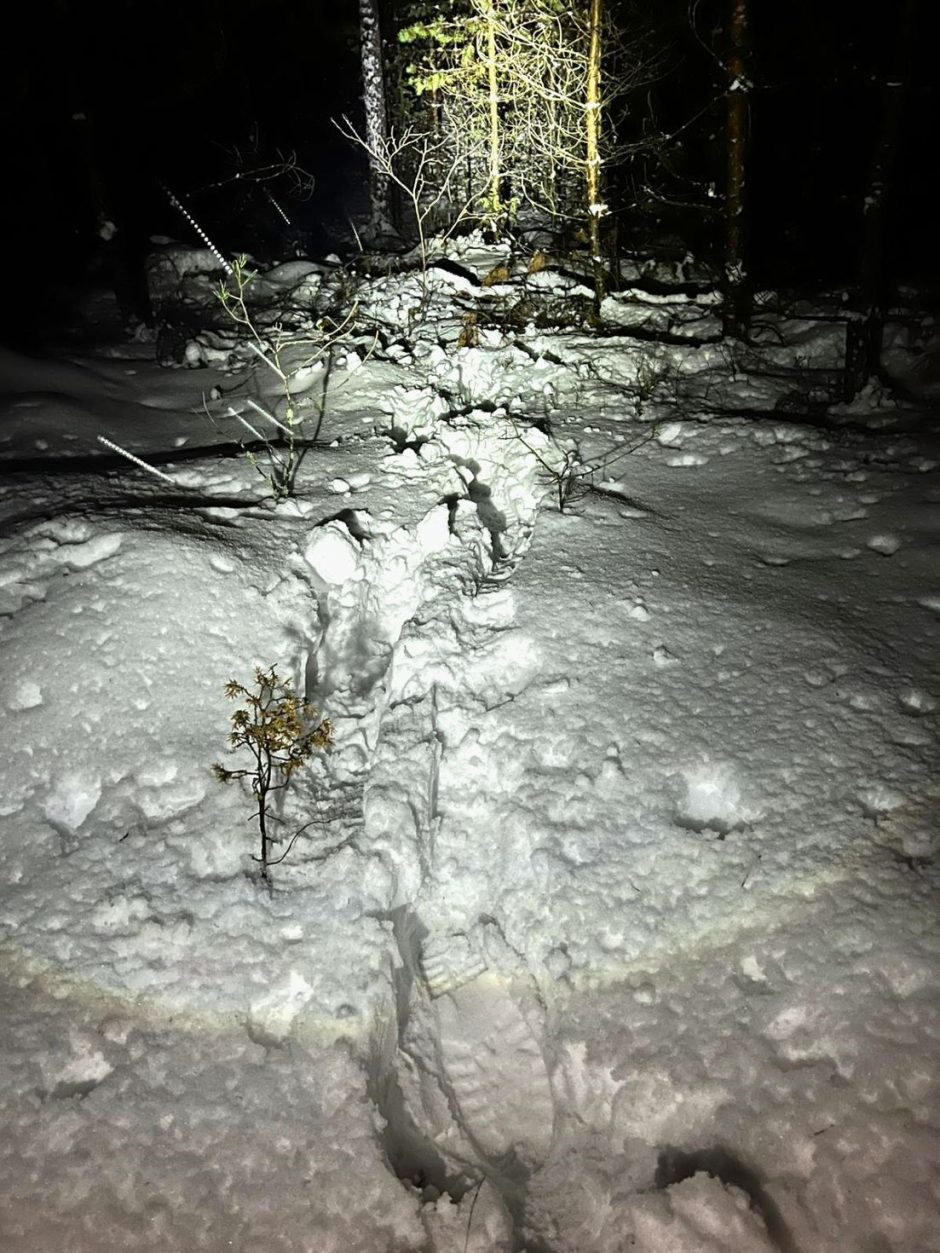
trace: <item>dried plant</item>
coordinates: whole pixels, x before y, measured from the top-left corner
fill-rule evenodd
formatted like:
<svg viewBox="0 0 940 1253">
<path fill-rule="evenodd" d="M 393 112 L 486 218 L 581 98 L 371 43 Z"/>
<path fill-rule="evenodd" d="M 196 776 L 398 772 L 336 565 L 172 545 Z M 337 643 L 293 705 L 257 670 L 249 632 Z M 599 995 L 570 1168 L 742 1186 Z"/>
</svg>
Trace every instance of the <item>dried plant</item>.
<svg viewBox="0 0 940 1253">
<path fill-rule="evenodd" d="M 217 762 L 212 768 L 218 781 L 225 783 L 241 779 L 248 779 L 256 804 L 256 813 L 261 840 L 261 856 L 253 859 L 260 863 L 262 880 L 269 881 L 269 868 L 285 860 L 300 832 L 295 833 L 283 855 L 272 861 L 270 854 L 272 845 L 279 842 L 269 829 L 269 823 L 278 819 L 269 810 L 271 795 L 287 787 L 295 770 L 307 763 L 315 751 L 327 748 L 332 743 L 332 728 L 328 719 L 322 718 L 317 710 L 297 696 L 289 679 L 282 680 L 273 664 L 267 671 L 256 667 L 254 691 L 231 679 L 226 685 L 225 693 L 231 700 L 244 699 L 244 706 L 236 710 L 231 719 L 232 729 L 229 739 L 232 750 L 247 749 L 253 761 L 248 767 L 230 769 Z"/>
<path fill-rule="evenodd" d="M 242 254 L 233 262 L 228 279 L 220 283 L 215 294 L 225 312 L 235 325 L 246 332 L 248 348 L 278 379 L 282 395 L 281 412 L 277 417 L 256 401 L 249 399 L 247 403 L 276 433 L 265 433 L 230 406 L 229 412 L 258 442 L 264 452 L 265 462 L 259 461 L 257 453 L 241 443 L 246 457 L 268 484 L 276 502 L 293 496 L 296 475 L 305 449 L 310 444 L 302 438 L 302 418 L 295 394 L 296 380 L 322 363 L 328 370 L 334 354 L 345 341 L 355 322 L 357 311 L 355 304 L 339 324 L 323 318 L 308 330 L 301 332 L 285 327 L 280 321 L 264 328 L 248 304 L 248 290 L 256 274 L 248 268 L 248 257 Z"/>
</svg>

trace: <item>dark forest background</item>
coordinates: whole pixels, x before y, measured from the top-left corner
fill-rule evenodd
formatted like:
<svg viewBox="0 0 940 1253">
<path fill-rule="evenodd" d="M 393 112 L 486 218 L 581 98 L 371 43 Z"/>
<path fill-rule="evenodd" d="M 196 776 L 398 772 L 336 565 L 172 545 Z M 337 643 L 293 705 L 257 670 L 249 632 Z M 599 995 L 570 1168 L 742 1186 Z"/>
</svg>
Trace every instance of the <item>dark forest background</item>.
<svg viewBox="0 0 940 1253">
<path fill-rule="evenodd" d="M 130 251 L 140 253 L 151 233 L 194 239 L 158 189 L 158 178 L 188 197 L 224 248 L 254 250 L 273 227 L 267 209 L 245 184 L 205 190 L 233 172 L 231 148 L 258 139 L 260 154 L 292 151 L 317 180 L 312 198 L 289 206 L 299 235 L 309 252 L 341 247 L 346 217 L 362 209 L 363 162 L 336 132 L 330 118 L 359 111 L 358 9 L 354 0 L 80 0 L 38 0 L 21 8 L 18 34 L 9 46 L 0 112 L 6 178 L 2 212 L 6 317 L 41 317 L 54 285 L 80 281 L 95 271 L 97 195 L 104 194 Z M 861 7 L 856 0 L 751 0 L 753 91 L 750 96 L 747 255 L 757 283 L 799 289 L 852 283 L 861 243 L 862 206 L 894 40 L 897 6 Z M 639 8 L 665 50 L 665 69 L 643 104 L 668 131 L 700 113 L 671 154 L 665 188 L 681 201 L 684 181 L 721 181 L 721 67 L 702 42 L 720 51 L 725 3 L 703 0 L 696 6 L 696 39 L 685 0 L 653 0 Z M 940 20 L 934 0 L 921 0 L 889 206 L 888 269 L 896 281 L 928 288 L 940 282 L 935 235 L 938 209 L 933 190 L 938 153 L 936 59 Z M 717 227 L 696 210 L 624 204 L 620 217 L 622 243 L 687 249 L 707 258 Z M 395 31 L 395 4 L 382 9 L 389 36 Z M 90 145 L 102 187 L 88 179 Z M 611 172 L 630 197 L 626 172 Z"/>
</svg>

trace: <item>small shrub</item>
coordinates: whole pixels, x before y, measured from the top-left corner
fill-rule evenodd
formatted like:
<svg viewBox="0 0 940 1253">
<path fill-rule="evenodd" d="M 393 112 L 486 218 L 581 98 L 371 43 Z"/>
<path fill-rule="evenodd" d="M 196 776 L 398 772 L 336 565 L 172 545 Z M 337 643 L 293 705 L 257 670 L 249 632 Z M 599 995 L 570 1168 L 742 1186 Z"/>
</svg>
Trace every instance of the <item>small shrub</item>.
<svg viewBox="0 0 940 1253">
<path fill-rule="evenodd" d="M 474 348 L 479 347 L 480 339 L 477 315 L 471 311 L 463 315 L 461 329 L 458 335 L 457 348 Z"/>
<path fill-rule="evenodd" d="M 506 283 L 510 280 L 511 275 L 509 267 L 504 264 L 498 264 L 487 273 L 483 277 L 481 281 L 483 287 L 490 287 Z"/>
<path fill-rule="evenodd" d="M 634 388 L 636 412 L 637 417 L 641 417 L 647 404 L 651 401 L 658 388 L 669 379 L 676 377 L 675 367 L 669 361 L 650 356 L 640 358 L 638 363 Z"/>
<path fill-rule="evenodd" d="M 238 779 L 249 779 L 256 804 L 256 813 L 261 839 L 261 856 L 252 858 L 260 863 L 262 880 L 269 881 L 269 868 L 287 857 L 299 832 L 295 834 L 283 855 L 272 862 L 270 855 L 272 844 L 279 842 L 270 832 L 268 823 L 278 820 L 268 811 L 271 793 L 286 789 L 295 770 L 304 765 L 317 749 L 326 749 L 332 742 L 332 728 L 328 719 L 321 718 L 318 711 L 295 694 L 290 679 L 282 680 L 273 664 L 267 671 L 256 667 L 254 691 L 233 680 L 226 684 L 225 693 L 232 700 L 243 698 L 245 705 L 234 712 L 229 740 L 233 750 L 247 749 L 253 759 L 252 765 L 230 770 L 217 762 L 212 768 L 218 781 L 225 783 Z"/>
<path fill-rule="evenodd" d="M 248 268 L 248 256 L 240 255 L 229 268 L 229 277 L 218 285 L 215 294 L 224 312 L 246 338 L 247 346 L 279 381 L 282 413 L 278 418 L 250 397 L 246 403 L 279 433 L 271 437 L 229 406 L 229 412 L 258 442 L 264 453 L 263 463 L 254 451 L 242 444 L 246 458 L 267 483 L 276 503 L 294 495 L 296 478 L 303 455 L 310 442 L 301 439 L 303 418 L 294 390 L 300 377 L 321 363 L 326 367 L 324 378 L 328 377 L 334 353 L 346 345 L 358 311 L 355 304 L 339 323 L 324 317 L 307 331 L 294 331 L 277 322 L 272 326 L 260 326 L 256 313 L 249 305 L 249 289 L 257 274 Z M 322 421 L 325 390 L 319 413 Z"/>
</svg>

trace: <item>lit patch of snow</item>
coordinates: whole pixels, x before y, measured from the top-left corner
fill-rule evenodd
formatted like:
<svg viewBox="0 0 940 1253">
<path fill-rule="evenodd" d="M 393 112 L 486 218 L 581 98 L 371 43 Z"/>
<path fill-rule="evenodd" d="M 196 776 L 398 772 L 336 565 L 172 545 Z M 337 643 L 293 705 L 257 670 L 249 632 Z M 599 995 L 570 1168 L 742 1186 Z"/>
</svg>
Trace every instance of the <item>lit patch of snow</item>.
<svg viewBox="0 0 940 1253">
<path fill-rule="evenodd" d="M 700 453 L 686 452 L 667 459 L 666 464 L 671 467 L 678 468 L 686 468 L 702 466 L 708 463 L 708 457 Z"/>
<path fill-rule="evenodd" d="M 905 711 L 915 717 L 935 712 L 940 702 L 928 692 L 913 687 L 899 694 L 900 704 Z"/>
<path fill-rule="evenodd" d="M 30 679 L 22 679 L 11 684 L 8 693 L 3 699 L 8 709 L 15 712 L 35 708 L 41 705 L 43 700 L 42 691 L 38 682 Z"/>
</svg>

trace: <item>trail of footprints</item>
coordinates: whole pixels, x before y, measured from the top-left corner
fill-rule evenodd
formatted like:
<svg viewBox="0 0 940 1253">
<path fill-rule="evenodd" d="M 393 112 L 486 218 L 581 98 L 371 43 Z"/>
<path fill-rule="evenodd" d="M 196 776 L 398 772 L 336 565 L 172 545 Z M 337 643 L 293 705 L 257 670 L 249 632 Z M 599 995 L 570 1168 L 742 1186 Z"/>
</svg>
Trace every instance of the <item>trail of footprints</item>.
<svg viewBox="0 0 940 1253">
<path fill-rule="evenodd" d="M 508 961 L 499 961 L 492 970 L 480 948 L 505 948 L 494 925 L 483 926 L 479 948 L 464 936 L 451 936 L 424 943 L 422 966 L 432 1005 L 440 1072 L 437 1079 L 449 1097 L 455 1119 L 486 1165 L 496 1167 L 513 1158 L 528 1174 L 542 1164 L 550 1149 L 554 1127 L 555 1109 L 542 1042 L 545 1022 L 535 992 L 524 976 L 507 973 Z"/>
</svg>

